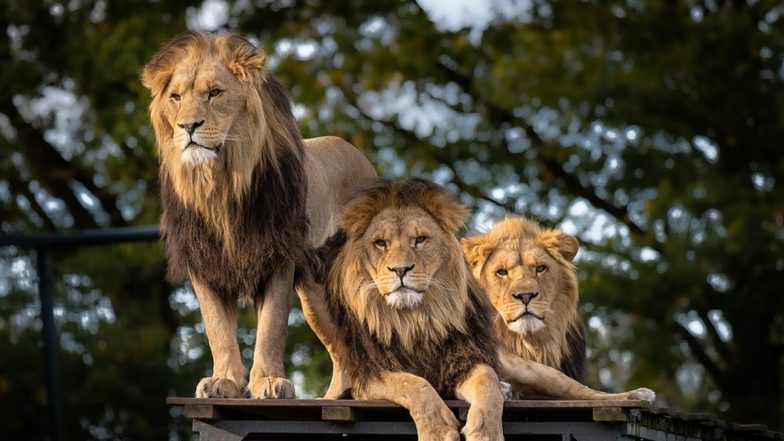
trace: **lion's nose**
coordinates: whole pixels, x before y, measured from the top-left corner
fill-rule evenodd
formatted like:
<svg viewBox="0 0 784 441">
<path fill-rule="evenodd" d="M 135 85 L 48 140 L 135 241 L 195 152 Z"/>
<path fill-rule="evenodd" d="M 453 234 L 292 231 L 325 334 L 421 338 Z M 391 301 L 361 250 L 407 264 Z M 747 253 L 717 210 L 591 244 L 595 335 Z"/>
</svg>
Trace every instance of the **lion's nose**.
<svg viewBox="0 0 784 441">
<path fill-rule="evenodd" d="M 406 273 L 413 269 L 415 265 L 413 264 L 409 266 L 406 266 L 388 267 L 388 270 L 395 273 L 402 279 Z"/>
<path fill-rule="evenodd" d="M 188 123 L 178 123 L 177 125 L 181 128 L 185 130 L 189 135 L 192 135 L 198 127 L 202 126 L 204 124 L 205 120 L 200 120 L 202 121 L 195 121 Z"/>
<path fill-rule="evenodd" d="M 516 293 L 512 295 L 514 298 L 520 300 L 523 304 L 528 305 L 532 299 L 538 296 L 540 292 L 519 292 L 521 293 Z"/>
</svg>

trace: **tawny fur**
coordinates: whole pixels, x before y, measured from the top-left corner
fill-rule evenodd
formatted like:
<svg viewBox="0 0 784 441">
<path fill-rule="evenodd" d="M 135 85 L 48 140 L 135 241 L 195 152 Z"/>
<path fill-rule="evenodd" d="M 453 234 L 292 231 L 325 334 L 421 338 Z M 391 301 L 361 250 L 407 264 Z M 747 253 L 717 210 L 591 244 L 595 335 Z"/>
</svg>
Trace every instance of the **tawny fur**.
<svg viewBox="0 0 784 441">
<path fill-rule="evenodd" d="M 331 355 L 345 366 L 355 399 L 388 399 L 407 408 L 415 421 L 420 439 L 458 439 L 453 418 L 441 399 L 458 397 L 471 403 L 463 433 L 467 440 L 502 439 L 502 398 L 498 376 L 513 385 L 516 394 L 529 393 L 563 399 L 652 399 L 655 395 L 645 388 L 616 395 L 595 391 L 542 364 L 524 359 L 501 348 L 492 331 L 491 318 L 496 315 L 460 253 L 460 246 L 455 236 L 466 210 L 442 187 L 417 178 L 410 178 L 401 182 L 380 179 L 360 193 L 345 206 L 341 218 L 341 229 L 318 250 L 314 272 L 324 279 L 324 296 L 307 295 L 314 314 L 325 316 L 342 325 L 335 330 Z M 421 302 L 403 307 L 386 301 L 384 297 L 405 287 L 423 293 Z"/>
<path fill-rule="evenodd" d="M 329 265 L 326 287 L 332 313 L 345 331 L 343 338 L 347 339 L 345 357 L 359 383 L 381 371 L 384 363 L 400 369 L 413 368 L 414 372 L 432 381 L 437 390 L 452 387 L 479 362 L 494 366 L 495 354 L 483 348 L 495 346 L 486 316 L 490 306 L 471 277 L 454 233 L 461 225 L 467 211 L 452 195 L 434 184 L 414 178 L 399 183 L 381 179 L 347 204 L 341 216 L 342 233 L 332 238 L 320 252 Z M 384 273 L 401 261 L 415 265 L 408 280 L 424 290 L 421 304 L 408 308 L 394 308 L 386 302 Z M 390 249 L 382 251 L 367 248 L 382 237 L 390 241 Z M 420 246 L 408 242 L 421 235 L 428 237 L 428 242 Z M 398 249 L 394 240 L 403 236 L 400 244 L 409 251 Z M 455 353 L 451 361 L 447 353 Z"/>
<path fill-rule="evenodd" d="M 471 405 L 463 432 L 468 441 L 503 440 L 501 421 L 503 399 L 497 374 L 497 346 L 488 318 L 492 309 L 471 276 L 455 235 L 467 212 L 454 196 L 440 186 L 418 178 L 410 178 L 401 182 L 379 179 L 347 204 L 341 216 L 341 231 L 332 237 L 317 253 L 325 263 L 326 287 L 323 299 L 334 322 L 339 323 L 335 356 L 344 362 L 355 398 L 390 400 L 408 409 L 417 427 L 418 438 L 422 440 L 459 440 L 457 421 L 441 399 L 458 397 L 467 400 Z M 400 303 L 386 299 L 400 291 L 420 293 L 415 301 Z"/>
<path fill-rule="evenodd" d="M 474 275 L 485 290 L 497 311 L 493 324 L 497 336 L 506 349 L 522 357 L 539 362 L 560 370 L 579 381 L 583 381 L 584 369 L 584 337 L 582 320 L 578 312 L 579 297 L 577 279 L 571 262 L 578 249 L 577 240 L 559 230 L 542 228 L 537 222 L 519 217 L 511 217 L 497 223 L 488 233 L 462 239 L 462 245 Z M 537 329 L 529 329 L 523 333 L 512 331 L 507 320 L 518 316 L 524 304 L 512 295 L 523 291 L 534 291 L 540 293 L 531 302 L 530 306 L 534 312 L 542 316 L 543 322 L 528 317 L 529 322 L 536 322 Z M 546 266 L 546 273 L 538 274 L 535 268 L 540 265 Z M 526 326 L 520 323 L 510 325 L 518 330 Z M 500 268 L 509 273 L 503 276 L 496 274 Z"/>
<path fill-rule="evenodd" d="M 309 247 L 320 244 L 337 229 L 337 210 L 357 185 L 376 175 L 370 163 L 352 146 L 336 137 L 301 139 L 285 89 L 266 69 L 266 54 L 240 36 L 187 32 L 169 40 L 145 67 L 141 79 L 152 95 L 150 113 L 159 151 L 162 212 L 161 225 L 166 247 L 169 277 L 175 280 L 190 278 L 197 292 L 214 361 L 213 374 L 200 382 L 196 396 L 236 396 L 247 382 L 236 340 L 236 321 L 232 319 L 239 302 L 254 300 L 259 323 L 248 391 L 253 398 L 293 398 L 293 384 L 286 380 L 283 361 L 289 308 L 295 269 L 305 269 Z M 324 320 L 311 324 L 324 344 L 335 324 Z"/>
</svg>

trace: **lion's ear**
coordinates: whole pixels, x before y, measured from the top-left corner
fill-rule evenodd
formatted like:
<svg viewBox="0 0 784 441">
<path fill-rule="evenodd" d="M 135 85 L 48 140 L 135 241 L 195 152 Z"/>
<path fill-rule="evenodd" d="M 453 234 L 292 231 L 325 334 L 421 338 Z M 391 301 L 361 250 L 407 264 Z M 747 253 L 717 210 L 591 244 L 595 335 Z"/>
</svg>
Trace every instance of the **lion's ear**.
<svg viewBox="0 0 784 441">
<path fill-rule="evenodd" d="M 487 239 L 486 235 L 476 236 L 463 238 L 460 242 L 467 261 L 473 270 L 481 269 L 489 255 L 490 248 L 487 243 Z"/>
<path fill-rule="evenodd" d="M 439 225 L 446 231 L 452 234 L 456 234 L 464 225 L 465 219 L 469 216 L 470 212 L 466 206 L 462 204 L 454 194 L 442 186 L 418 177 L 412 177 L 405 180 L 401 186 L 401 199 L 405 201 L 412 195 L 412 202 L 418 204 L 421 208 L 430 213 Z"/>
<path fill-rule="evenodd" d="M 171 69 L 166 68 L 150 63 L 148 63 L 144 68 L 141 76 L 142 84 L 151 91 L 152 96 L 157 96 L 164 92 L 172 77 L 172 73 Z"/>
<path fill-rule="evenodd" d="M 571 262 L 575 257 L 579 249 L 579 243 L 575 236 L 567 235 L 562 233 L 560 236 L 558 246 L 559 251 L 563 257 L 567 260 Z"/>
<path fill-rule="evenodd" d="M 541 235 L 539 239 L 543 246 L 552 252 L 560 254 L 565 259 L 570 262 L 575 258 L 579 248 L 579 243 L 575 237 L 570 235 L 565 234 L 559 230 L 551 230 Z"/>
<path fill-rule="evenodd" d="M 434 202 L 427 211 L 434 215 L 435 220 L 439 223 L 444 230 L 456 235 L 464 225 L 465 220 L 470 211 L 463 205 L 449 197 L 444 199 L 435 199 Z"/>
<path fill-rule="evenodd" d="M 242 81 L 253 83 L 264 79 L 266 72 L 266 63 L 267 53 L 262 49 L 256 48 L 249 42 L 243 38 L 235 35 L 227 36 L 229 40 L 229 46 L 231 53 L 229 58 L 228 67 L 232 72 L 236 76 Z"/>
<path fill-rule="evenodd" d="M 345 230 L 349 237 L 357 238 L 365 232 L 373 218 L 377 215 L 382 205 L 380 202 L 372 197 L 364 196 L 366 197 L 359 197 L 347 203 L 341 211 L 339 224 Z"/>
</svg>

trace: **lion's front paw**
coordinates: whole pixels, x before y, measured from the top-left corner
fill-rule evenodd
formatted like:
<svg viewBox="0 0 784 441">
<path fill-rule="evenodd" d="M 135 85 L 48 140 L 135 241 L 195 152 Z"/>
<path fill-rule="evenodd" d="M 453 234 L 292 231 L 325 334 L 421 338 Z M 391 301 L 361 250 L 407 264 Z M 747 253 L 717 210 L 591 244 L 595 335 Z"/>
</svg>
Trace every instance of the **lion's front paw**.
<svg viewBox="0 0 784 441">
<path fill-rule="evenodd" d="M 263 377 L 256 380 L 252 380 L 249 386 L 250 397 L 258 399 L 286 399 L 295 398 L 295 389 L 293 383 L 285 378 L 269 377 Z"/>
<path fill-rule="evenodd" d="M 437 410 L 428 417 L 417 422 L 418 441 L 460 441 L 460 435 L 458 430 L 459 422 L 453 413 L 444 404 L 443 408 Z"/>
<path fill-rule="evenodd" d="M 475 409 L 473 406 L 469 411 L 466 424 L 461 431 L 465 437 L 466 441 L 500 441 L 504 440 L 501 415 L 494 415 L 495 412 L 484 409 Z"/>
<path fill-rule="evenodd" d="M 195 394 L 196 398 L 239 398 L 242 394 L 244 385 L 241 386 L 231 379 L 218 377 L 205 377 L 197 385 Z"/>
<path fill-rule="evenodd" d="M 646 388 L 639 388 L 632 391 L 628 392 L 627 399 L 630 400 L 640 400 L 644 401 L 653 402 L 656 396 L 655 392 L 650 389 Z"/>
</svg>

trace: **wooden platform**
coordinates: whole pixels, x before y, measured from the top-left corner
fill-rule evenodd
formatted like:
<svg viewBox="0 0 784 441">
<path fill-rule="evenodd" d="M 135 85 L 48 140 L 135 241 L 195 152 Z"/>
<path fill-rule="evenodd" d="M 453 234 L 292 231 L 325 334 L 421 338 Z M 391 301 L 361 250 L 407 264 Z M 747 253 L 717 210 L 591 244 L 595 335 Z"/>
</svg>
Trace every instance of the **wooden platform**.
<svg viewBox="0 0 784 441">
<path fill-rule="evenodd" d="M 202 441 L 276 440 L 335 440 L 339 439 L 416 440 L 415 427 L 406 409 L 385 401 L 337 400 L 298 400 L 203 399 L 172 397 L 167 399 L 167 404 L 184 408 L 184 416 L 193 419 L 193 428 Z M 704 440 L 743 440 L 784 439 L 784 433 L 770 431 L 762 425 L 741 425 L 722 421 L 711 414 L 687 414 L 670 409 L 653 407 L 644 401 L 585 401 L 515 400 L 506 402 L 503 417 L 505 440 L 547 440 L 570 441 L 631 440 L 681 441 Z M 464 422 L 468 406 L 464 401 L 452 400 L 446 402 L 460 420 Z"/>
</svg>

